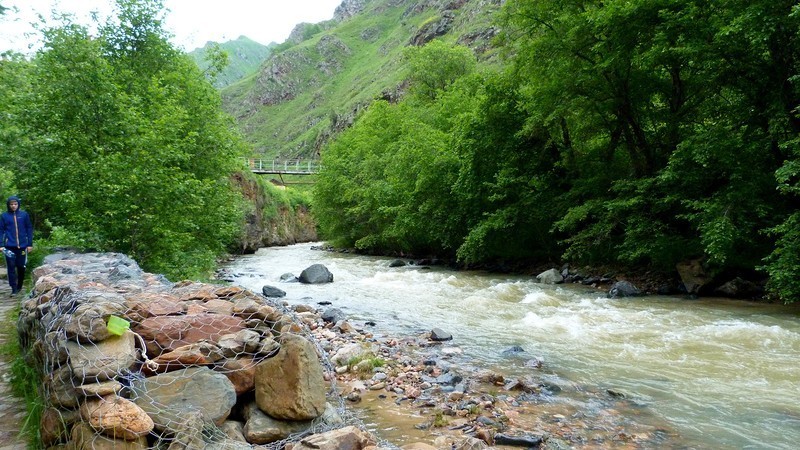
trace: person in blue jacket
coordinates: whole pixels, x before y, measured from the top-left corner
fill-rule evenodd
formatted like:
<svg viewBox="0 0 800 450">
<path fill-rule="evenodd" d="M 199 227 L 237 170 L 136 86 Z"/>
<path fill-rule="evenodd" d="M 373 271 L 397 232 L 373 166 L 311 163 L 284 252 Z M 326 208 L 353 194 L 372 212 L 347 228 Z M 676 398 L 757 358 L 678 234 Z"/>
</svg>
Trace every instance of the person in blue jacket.
<svg viewBox="0 0 800 450">
<path fill-rule="evenodd" d="M 32 222 L 28 213 L 20 209 L 20 199 L 14 195 L 7 199 L 7 211 L 0 214 L 0 249 L 5 255 L 9 283 L 12 289 L 12 295 L 15 295 L 22 290 L 25 275 L 28 253 L 33 250 L 33 229 Z"/>
</svg>

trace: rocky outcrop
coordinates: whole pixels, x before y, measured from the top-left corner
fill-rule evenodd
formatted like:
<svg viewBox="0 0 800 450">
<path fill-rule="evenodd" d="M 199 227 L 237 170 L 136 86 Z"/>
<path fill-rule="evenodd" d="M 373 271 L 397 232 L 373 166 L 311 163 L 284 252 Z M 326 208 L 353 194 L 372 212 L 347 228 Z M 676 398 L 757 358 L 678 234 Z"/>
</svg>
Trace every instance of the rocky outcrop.
<svg viewBox="0 0 800 450">
<path fill-rule="evenodd" d="M 444 11 L 439 19 L 427 23 L 422 26 L 410 40 L 410 44 L 414 46 L 422 46 L 437 37 L 443 36 L 449 32 L 452 26 L 455 16 L 453 12 L 448 10 L 449 11 Z"/>
<path fill-rule="evenodd" d="M 305 86 L 304 75 L 295 69 L 299 67 L 305 67 L 312 61 L 305 53 L 291 49 L 270 58 L 262 69 L 256 82 L 258 86 L 258 103 L 263 106 L 269 106 L 279 104 L 295 98 L 300 92 L 301 88 Z"/>
<path fill-rule="evenodd" d="M 317 65 L 317 69 L 326 76 L 331 76 L 342 70 L 344 60 L 352 53 L 350 48 L 341 40 L 337 37 L 332 35 L 326 35 L 319 40 L 316 46 L 317 53 L 321 56 L 321 60 Z"/>
<path fill-rule="evenodd" d="M 118 254 L 52 254 L 33 274 L 34 286 L 32 294 L 22 302 L 18 328 L 26 356 L 42 374 L 44 409 L 41 435 L 46 447 L 139 449 L 250 448 L 254 444 L 265 444 L 289 438 L 299 439 L 315 430 L 325 431 L 343 426 L 340 414 L 328 404 L 329 387 L 315 346 L 306 337 L 296 334 L 304 329 L 292 314 L 265 297 L 237 287 L 190 282 L 170 283 L 165 278 L 141 271 L 133 260 Z M 110 322 L 128 321 L 130 329 L 110 326 Z M 308 323 L 323 323 L 321 317 L 304 317 Z"/>
<path fill-rule="evenodd" d="M 712 277 L 708 274 L 702 259 L 694 259 L 680 262 L 676 266 L 677 271 L 685 288 L 686 293 L 693 295 L 699 294 L 704 287 L 710 282 Z"/>
<path fill-rule="evenodd" d="M 236 252 L 249 253 L 255 252 L 259 248 L 278 245 L 287 245 L 302 242 L 311 242 L 317 240 L 316 225 L 306 207 L 299 206 L 292 210 L 287 206 L 275 206 L 271 204 L 274 200 L 270 199 L 266 191 L 253 176 L 240 173 L 235 175 L 233 181 L 238 185 L 246 200 L 251 204 L 252 208 L 246 217 L 243 233 L 238 242 Z M 267 210 L 274 208 L 278 210 L 276 214 L 268 214 Z"/>
<path fill-rule="evenodd" d="M 334 20 L 340 22 L 345 20 L 363 11 L 366 4 L 368 0 L 343 0 L 341 4 L 335 9 L 334 14 Z"/>
</svg>

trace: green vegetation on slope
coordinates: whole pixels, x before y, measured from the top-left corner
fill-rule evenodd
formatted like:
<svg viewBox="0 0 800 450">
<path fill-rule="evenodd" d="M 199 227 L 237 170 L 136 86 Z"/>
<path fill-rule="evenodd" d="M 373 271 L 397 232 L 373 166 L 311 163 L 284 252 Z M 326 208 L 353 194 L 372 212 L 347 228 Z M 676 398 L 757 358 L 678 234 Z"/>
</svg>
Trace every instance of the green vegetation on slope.
<svg viewBox="0 0 800 450">
<path fill-rule="evenodd" d="M 671 271 L 679 261 L 700 257 L 712 273 L 754 277 L 759 270 L 769 274 L 771 293 L 789 303 L 800 297 L 800 209 L 797 204 L 800 131 L 800 15 L 792 0 L 725 1 L 721 7 L 685 0 L 610 0 L 568 4 L 555 0 L 508 0 L 503 10 L 501 51 L 505 54 L 505 70 L 441 71 L 447 58 L 462 58 L 459 48 L 435 43 L 410 52 L 412 93 L 397 104 L 377 102 L 323 151 L 323 171 L 315 191 L 315 208 L 325 237 L 369 251 L 396 251 L 457 256 L 462 262 L 475 264 L 566 259 L 593 264 L 635 264 Z"/>
<path fill-rule="evenodd" d="M 404 88 L 403 51 L 415 36 L 431 24 L 441 23 L 443 16 L 451 17 L 450 32 L 443 38 L 451 42 L 473 31 L 473 40 L 483 42 L 479 32 L 489 27 L 488 18 L 495 7 L 492 3 L 473 1 L 448 3 L 449 7 L 438 2 L 421 2 L 374 0 L 366 3 L 365 10 L 337 23 L 330 23 L 303 36 L 306 40 L 281 44 L 278 48 L 283 50 L 272 55 L 258 73 L 222 91 L 225 108 L 236 118 L 247 140 L 259 154 L 269 157 L 315 157 L 330 137 L 351 125 L 356 114 L 377 98 L 397 100 Z"/>
<path fill-rule="evenodd" d="M 207 59 L 209 54 L 218 49 L 227 54 L 227 64 L 221 72 L 216 74 L 213 85 L 218 88 L 223 88 L 237 82 L 254 73 L 269 56 L 275 44 L 273 43 L 267 46 L 263 45 L 244 36 L 241 36 L 235 40 L 219 43 L 208 42 L 204 47 L 196 49 L 187 54 L 193 58 L 200 69 L 204 73 L 210 69 L 212 65 Z"/>
</svg>

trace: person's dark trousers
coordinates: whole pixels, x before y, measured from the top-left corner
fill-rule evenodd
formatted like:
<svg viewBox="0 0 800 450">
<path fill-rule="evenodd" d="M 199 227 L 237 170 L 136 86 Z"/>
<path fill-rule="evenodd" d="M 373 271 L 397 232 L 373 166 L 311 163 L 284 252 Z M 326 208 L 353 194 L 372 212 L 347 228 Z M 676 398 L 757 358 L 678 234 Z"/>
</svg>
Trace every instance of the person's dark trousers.
<svg viewBox="0 0 800 450">
<path fill-rule="evenodd" d="M 22 289 L 26 271 L 27 258 L 27 254 L 23 248 L 5 247 L 15 253 L 13 258 L 6 256 L 6 264 L 8 272 L 8 280 L 13 292 L 14 295 Z"/>
</svg>

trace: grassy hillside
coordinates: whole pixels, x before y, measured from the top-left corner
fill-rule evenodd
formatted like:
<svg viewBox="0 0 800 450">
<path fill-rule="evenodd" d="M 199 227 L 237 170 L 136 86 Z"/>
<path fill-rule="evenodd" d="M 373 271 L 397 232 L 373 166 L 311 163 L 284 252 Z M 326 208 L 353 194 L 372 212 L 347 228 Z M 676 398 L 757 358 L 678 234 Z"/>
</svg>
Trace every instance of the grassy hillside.
<svg viewBox="0 0 800 450">
<path fill-rule="evenodd" d="M 240 36 L 238 39 L 218 44 L 222 49 L 228 53 L 228 65 L 223 72 L 219 74 L 215 83 L 215 87 L 222 88 L 239 81 L 245 77 L 256 72 L 261 65 L 270 55 L 275 44 L 273 43 L 267 47 L 244 36 Z M 209 42 L 202 48 L 196 49 L 189 53 L 195 60 L 201 70 L 206 70 L 209 65 L 205 60 L 205 55 L 207 50 L 213 43 Z"/>
<path fill-rule="evenodd" d="M 314 157 L 332 135 L 350 125 L 358 112 L 378 97 L 393 101 L 403 94 L 405 73 L 402 55 L 408 45 L 421 45 L 436 37 L 449 42 L 470 45 L 484 60 L 491 55 L 489 41 L 494 33 L 491 23 L 492 14 L 500 8 L 501 0 L 420 1 L 404 0 L 366 0 L 362 10 L 349 17 L 325 22 L 323 26 L 310 29 L 315 32 L 296 33 L 294 40 L 281 44 L 256 72 L 241 81 L 221 90 L 225 107 L 237 120 L 248 141 L 256 152 L 267 157 Z"/>
</svg>

